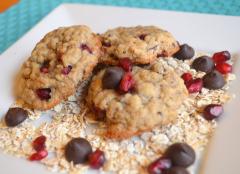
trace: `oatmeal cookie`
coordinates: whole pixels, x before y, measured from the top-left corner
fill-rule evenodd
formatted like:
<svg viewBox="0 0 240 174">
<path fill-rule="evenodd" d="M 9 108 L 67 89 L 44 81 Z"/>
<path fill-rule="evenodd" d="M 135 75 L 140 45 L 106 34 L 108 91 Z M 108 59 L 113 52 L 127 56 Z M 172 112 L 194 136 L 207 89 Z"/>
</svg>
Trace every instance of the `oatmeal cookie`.
<svg viewBox="0 0 240 174">
<path fill-rule="evenodd" d="M 133 63 L 138 64 L 147 64 L 153 62 L 157 57 L 164 56 L 170 56 L 179 50 L 179 46 L 172 34 L 162 29 L 158 28 L 154 26 L 137 26 L 135 27 L 120 27 L 113 29 L 109 30 L 102 35 L 102 40 L 104 55 L 101 59 L 102 62 L 109 64 L 118 64 L 119 59 L 127 57 L 130 58 Z"/>
<path fill-rule="evenodd" d="M 47 34 L 36 46 L 32 52 L 30 57 L 23 65 L 16 79 L 15 88 L 15 94 L 18 102 L 30 108 L 35 109 L 44 110 L 52 108 L 63 100 L 66 99 L 75 92 L 77 84 L 88 77 L 97 63 L 101 53 L 101 42 L 98 36 L 93 33 L 87 26 L 71 26 L 57 29 Z"/>
<path fill-rule="evenodd" d="M 128 138 L 132 136 L 137 135 L 145 131 L 151 130 L 157 126 L 172 123 L 176 120 L 177 110 L 188 95 L 186 88 L 182 79 L 173 71 L 162 71 L 163 67 L 160 61 L 156 61 L 154 64 L 147 68 L 143 68 L 134 66 L 132 72 L 132 76 L 134 80 L 134 89 L 129 92 L 122 94 L 116 89 L 107 89 L 103 86 L 113 86 L 117 84 L 112 82 L 106 85 L 103 79 L 119 78 L 119 75 L 111 75 L 111 73 L 123 73 L 118 67 L 105 69 L 99 72 L 93 79 L 88 90 L 87 103 L 95 111 L 96 119 L 102 119 L 104 113 L 104 120 L 107 125 L 106 137 L 120 139 Z M 106 74 L 113 77 L 105 78 Z"/>
</svg>

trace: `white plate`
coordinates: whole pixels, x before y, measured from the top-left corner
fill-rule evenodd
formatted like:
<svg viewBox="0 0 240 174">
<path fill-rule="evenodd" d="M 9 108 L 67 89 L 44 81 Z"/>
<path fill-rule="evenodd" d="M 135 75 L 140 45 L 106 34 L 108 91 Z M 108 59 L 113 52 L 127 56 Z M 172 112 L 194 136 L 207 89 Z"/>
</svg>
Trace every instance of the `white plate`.
<svg viewBox="0 0 240 174">
<path fill-rule="evenodd" d="M 109 7 L 102 6 L 80 5 L 63 4 L 57 8 L 32 29 L 0 56 L 0 116 L 3 116 L 13 101 L 11 90 L 11 84 L 12 78 L 23 62 L 29 55 L 36 43 L 43 35 L 51 30 L 61 26 L 65 26 L 77 24 L 84 24 L 89 26 L 96 32 L 103 32 L 107 29 L 119 26 L 150 25 L 157 25 L 166 29 L 173 33 L 176 38 L 182 43 L 184 42 L 190 44 L 196 49 L 206 51 L 210 51 L 229 50 L 235 55 L 240 52 L 240 17 L 230 17 L 217 15 L 195 14 L 190 13 L 174 12 L 155 10 Z M 237 79 L 232 85 L 231 92 L 236 94 L 236 98 L 226 105 L 225 110 L 225 114 L 226 118 L 222 121 L 210 146 L 209 153 L 205 160 L 203 174 L 240 174 L 239 160 L 240 152 L 240 139 L 238 134 L 240 131 L 240 118 L 239 113 L 240 83 Z M 30 162 L 7 155 L 0 154 L 0 172 L 6 174 L 33 174 L 32 170 L 36 174 L 48 174 L 49 172 L 42 166 L 37 163 Z M 237 60 L 234 69 L 239 79 L 240 76 L 239 63 Z"/>
</svg>

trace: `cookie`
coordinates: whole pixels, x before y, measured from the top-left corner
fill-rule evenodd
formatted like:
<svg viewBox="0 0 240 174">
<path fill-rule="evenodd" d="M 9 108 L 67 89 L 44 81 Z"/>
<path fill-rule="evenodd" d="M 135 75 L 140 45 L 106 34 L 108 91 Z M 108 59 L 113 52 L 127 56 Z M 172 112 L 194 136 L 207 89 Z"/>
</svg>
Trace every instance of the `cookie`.
<svg viewBox="0 0 240 174">
<path fill-rule="evenodd" d="M 102 34 L 102 40 L 103 50 L 105 54 L 101 59 L 101 62 L 108 64 L 117 65 L 119 60 L 119 59 L 127 57 L 131 59 L 134 64 L 148 64 L 154 61 L 158 57 L 171 56 L 180 49 L 178 43 L 172 35 L 172 34 L 162 29 L 158 28 L 154 26 L 137 26 L 135 27 L 119 27 L 108 31 Z"/>
<path fill-rule="evenodd" d="M 32 109 L 45 110 L 49 109 L 66 99 L 75 92 L 77 85 L 91 74 L 92 70 L 98 62 L 101 52 L 101 42 L 99 36 L 95 35 L 87 26 L 72 26 L 70 27 L 65 27 L 57 29 L 49 33 L 36 45 L 29 58 L 23 65 L 16 79 L 15 88 L 15 94 L 18 102 Z"/>
<path fill-rule="evenodd" d="M 116 67 L 110 69 L 112 70 L 105 69 L 101 71 L 96 75 L 94 76 L 89 88 L 87 98 L 87 104 L 95 113 L 95 119 L 99 120 L 100 119 L 105 121 L 107 129 L 105 137 L 117 139 L 122 139 L 137 135 L 145 131 L 152 130 L 154 127 L 172 123 L 176 120 L 177 110 L 187 96 L 188 93 L 182 79 L 174 71 L 161 71 L 164 69 L 160 61 L 156 61 L 154 64 L 147 68 L 143 68 L 134 66 L 131 73 L 134 81 L 134 88 L 128 92 L 123 94 L 117 90 L 120 90 L 113 85 L 108 85 L 111 87 L 104 88 L 106 85 L 104 81 L 105 76 L 111 72 L 122 72 Z M 115 74 L 108 78 L 114 77 L 119 78 Z"/>
</svg>

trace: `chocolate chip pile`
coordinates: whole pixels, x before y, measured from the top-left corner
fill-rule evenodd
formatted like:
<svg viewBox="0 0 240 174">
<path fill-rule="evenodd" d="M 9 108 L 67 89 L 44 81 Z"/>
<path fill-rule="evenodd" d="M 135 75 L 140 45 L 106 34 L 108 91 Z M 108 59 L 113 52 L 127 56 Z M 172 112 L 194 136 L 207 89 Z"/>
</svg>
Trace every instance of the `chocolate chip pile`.
<svg viewBox="0 0 240 174">
<path fill-rule="evenodd" d="M 39 161 L 44 164 L 53 171 L 66 171 L 72 174 L 81 173 L 89 168 L 119 173 L 182 174 L 195 173 L 190 169 L 194 163 L 199 152 L 205 147 L 215 128 L 217 123 L 217 119 L 223 114 L 223 105 L 231 97 L 227 92 L 229 82 L 235 78 L 232 73 L 232 65 L 228 62 L 231 58 L 229 51 L 218 52 L 211 56 L 204 54 L 195 53 L 194 49 L 187 44 L 183 44 L 173 58 L 162 58 L 160 59 L 165 69 L 172 69 L 178 73 L 182 78 L 190 95 L 179 110 L 177 121 L 174 125 L 160 126 L 139 136 L 126 140 L 119 141 L 115 140 L 105 139 L 101 136 L 101 132 L 105 130 L 104 124 L 88 119 L 91 113 L 80 98 L 84 98 L 84 90 L 86 86 L 79 87 L 78 93 L 67 101 L 55 107 L 52 111 L 52 121 L 43 123 L 38 128 L 32 124 L 32 120 L 35 120 L 40 117 L 37 111 L 32 111 L 16 106 L 10 108 L 0 126 L 0 141 L 3 142 L 0 146 L 4 151 L 18 156 L 24 157 L 32 161 Z M 108 68 L 103 78 L 104 89 L 116 89 L 122 92 L 128 92 L 131 88 L 131 79 L 129 74 L 122 71 L 130 71 L 129 60 L 125 58 L 119 61 L 123 68 L 113 67 Z M 44 91 L 39 91 L 40 96 L 48 97 L 48 93 Z M 47 154 L 56 153 L 53 157 Z M 46 71 L 43 67 L 42 71 Z"/>
</svg>

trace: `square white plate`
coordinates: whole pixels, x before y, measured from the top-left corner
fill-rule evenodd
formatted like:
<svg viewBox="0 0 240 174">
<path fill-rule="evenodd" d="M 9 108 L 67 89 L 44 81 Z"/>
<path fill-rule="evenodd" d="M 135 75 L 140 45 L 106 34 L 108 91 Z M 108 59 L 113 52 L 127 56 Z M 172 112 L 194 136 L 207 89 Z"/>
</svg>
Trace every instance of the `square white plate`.
<svg viewBox="0 0 240 174">
<path fill-rule="evenodd" d="M 240 53 L 240 17 L 234 17 L 215 15 L 198 14 L 178 12 L 174 12 L 155 10 L 140 9 L 111 7 L 101 6 L 63 4 L 57 8 L 7 50 L 0 56 L 0 117 L 4 115 L 13 101 L 11 89 L 13 76 L 27 57 L 29 56 L 36 43 L 49 31 L 62 26 L 81 24 L 89 25 L 93 31 L 101 33 L 110 28 L 118 26 L 153 25 L 159 26 L 168 30 L 182 43 L 187 43 L 196 49 L 209 52 L 225 50 L 229 50 L 236 57 L 238 57 L 237 53 Z M 218 128 L 208 151 L 208 155 L 204 160 L 204 166 L 203 174 L 240 174 L 239 162 L 240 150 L 240 139 L 238 134 L 240 131 L 240 107 L 238 106 L 240 103 L 240 81 L 236 79 L 231 88 L 231 92 L 236 94 L 236 98 L 225 106 L 225 117 Z M 0 153 L 0 173 L 9 174 L 33 174 L 46 174 L 50 173 L 41 165 Z M 240 76 L 239 66 L 239 61 L 235 62 L 234 70 L 238 79 Z"/>
</svg>

